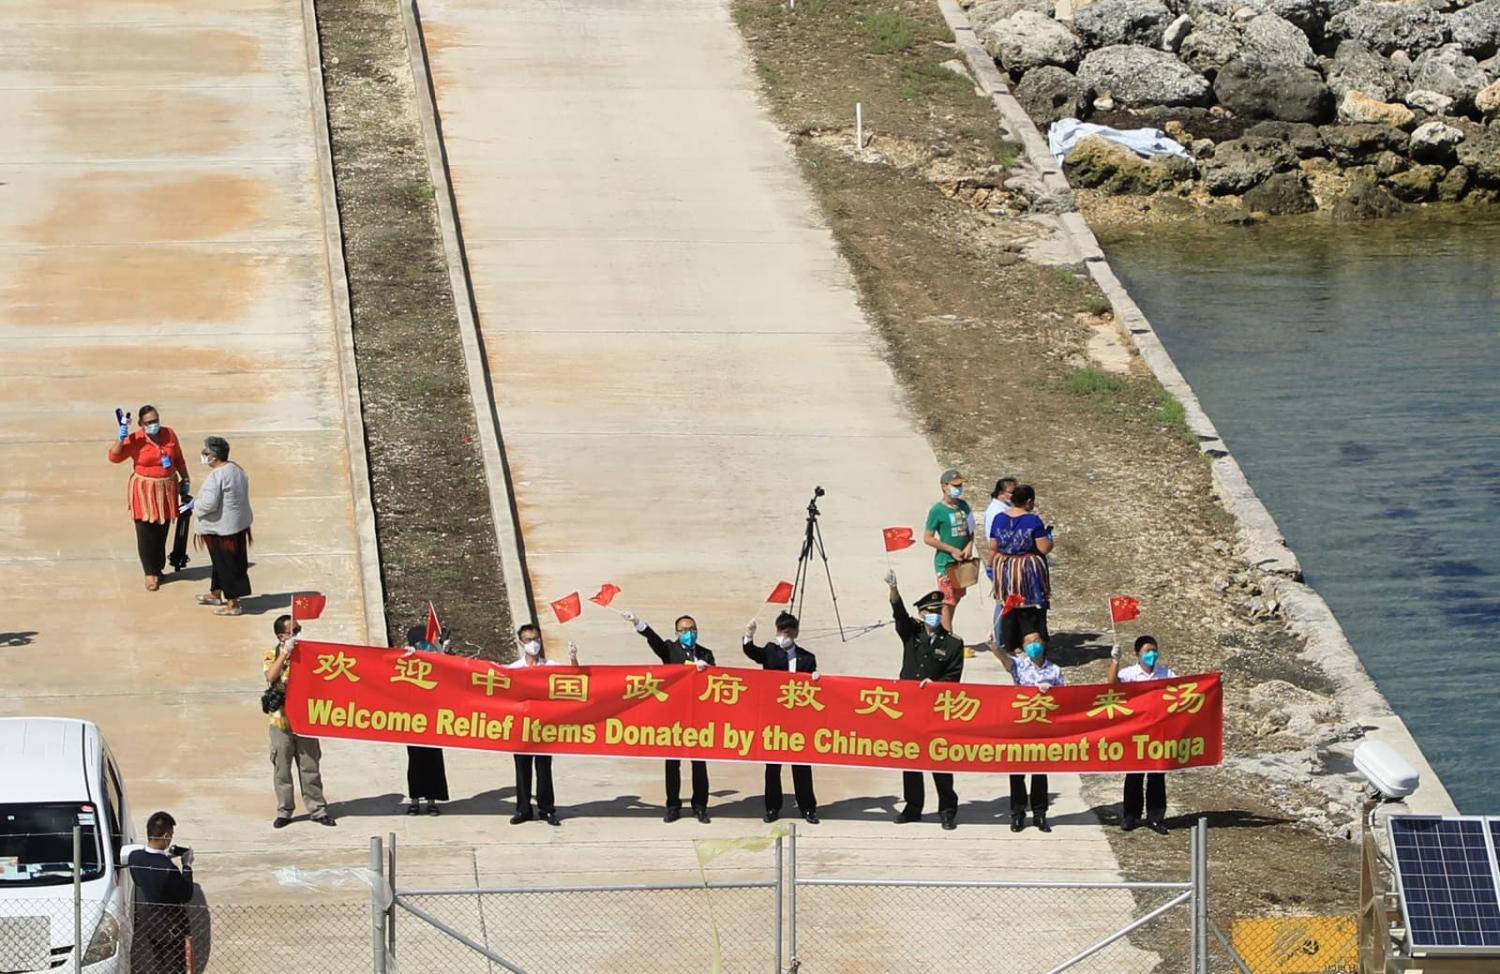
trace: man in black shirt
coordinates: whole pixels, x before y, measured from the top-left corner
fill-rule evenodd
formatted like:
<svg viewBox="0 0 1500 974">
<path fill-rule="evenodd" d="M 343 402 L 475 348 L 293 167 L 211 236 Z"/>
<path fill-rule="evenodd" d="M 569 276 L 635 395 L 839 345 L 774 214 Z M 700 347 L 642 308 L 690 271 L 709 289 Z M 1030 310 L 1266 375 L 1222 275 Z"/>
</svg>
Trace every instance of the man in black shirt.
<svg viewBox="0 0 1500 974">
<path fill-rule="evenodd" d="M 797 618 L 788 612 L 781 612 L 775 622 L 777 634 L 775 642 L 762 645 L 753 642 L 757 625 L 754 619 L 747 625 L 743 642 L 743 650 L 746 656 L 758 663 L 766 670 L 811 674 L 813 681 L 818 679 L 815 655 L 795 644 L 800 627 Z M 819 821 L 811 767 L 807 765 L 793 765 L 792 774 L 797 805 L 805 821 L 816 825 Z M 781 764 L 766 764 L 765 773 L 765 822 L 774 822 L 780 817 L 784 800 L 781 775 Z"/>
<path fill-rule="evenodd" d="M 689 615 L 679 616 L 675 624 L 676 638 L 670 642 L 664 640 L 645 622 L 631 612 L 623 612 L 623 616 L 646 640 L 651 649 L 662 662 L 669 665 L 691 665 L 700 671 L 715 663 L 713 652 L 697 642 L 698 632 L 696 621 Z M 706 762 L 694 759 L 691 763 L 692 786 L 691 805 L 696 819 L 705 824 L 711 822 L 707 810 L 709 783 Z M 665 762 L 666 812 L 663 821 L 674 822 L 681 816 L 681 760 L 672 759 Z"/>
<path fill-rule="evenodd" d="M 135 891 L 133 926 L 134 930 L 133 958 L 136 969 L 158 974 L 186 974 L 185 945 L 189 927 L 185 906 L 193 896 L 192 850 L 172 847 L 176 820 L 165 811 L 157 811 L 147 821 L 147 845 L 130 853 L 127 861 Z M 182 869 L 171 860 L 174 855 L 181 856 Z"/>
<path fill-rule="evenodd" d="M 923 616 L 922 623 L 912 619 L 902 603 L 894 571 L 886 574 L 896 631 L 903 644 L 903 659 L 899 679 L 916 680 L 923 686 L 930 682 L 960 682 L 964 663 L 964 645 L 962 640 L 943 628 L 941 620 L 943 592 L 933 591 L 914 602 Z M 925 792 L 922 774 L 917 771 L 904 771 L 903 788 L 906 807 L 895 819 L 899 824 L 920 821 L 925 801 Z M 956 828 L 957 798 L 951 773 L 933 772 L 932 776 L 939 800 L 939 812 L 942 829 L 949 830 Z"/>
</svg>

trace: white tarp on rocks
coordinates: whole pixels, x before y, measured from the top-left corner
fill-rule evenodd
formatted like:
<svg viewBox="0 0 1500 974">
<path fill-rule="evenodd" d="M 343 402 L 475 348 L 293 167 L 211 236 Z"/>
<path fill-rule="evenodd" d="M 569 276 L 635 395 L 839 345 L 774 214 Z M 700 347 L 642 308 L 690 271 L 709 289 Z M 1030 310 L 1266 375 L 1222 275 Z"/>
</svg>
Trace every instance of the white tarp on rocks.
<svg viewBox="0 0 1500 974">
<path fill-rule="evenodd" d="M 1099 136 L 1123 146 L 1144 157 L 1164 155 L 1174 155 L 1191 158 L 1184 147 L 1160 130 L 1146 128 L 1123 130 L 1090 123 L 1084 123 L 1075 118 L 1065 118 L 1053 123 L 1048 130 L 1049 149 L 1060 164 L 1081 140 L 1091 136 Z"/>
</svg>

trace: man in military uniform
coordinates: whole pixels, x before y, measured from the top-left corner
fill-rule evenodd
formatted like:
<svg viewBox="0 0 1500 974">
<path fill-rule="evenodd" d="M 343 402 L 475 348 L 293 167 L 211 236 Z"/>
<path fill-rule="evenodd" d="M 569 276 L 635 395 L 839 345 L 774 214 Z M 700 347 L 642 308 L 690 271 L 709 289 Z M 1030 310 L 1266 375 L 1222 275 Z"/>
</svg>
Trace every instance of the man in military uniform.
<svg viewBox="0 0 1500 974">
<path fill-rule="evenodd" d="M 921 597 L 914 604 L 922 614 L 922 622 L 913 619 L 902 604 L 895 573 L 891 571 L 886 574 L 896 631 L 903 644 L 903 661 L 899 677 L 904 680 L 917 680 L 922 687 L 931 682 L 960 683 L 964 659 L 963 640 L 948 631 L 942 625 L 943 592 L 935 590 Z M 921 818 L 925 801 L 925 790 L 921 771 L 904 771 L 903 788 L 906 806 L 896 819 L 898 823 L 916 822 Z M 951 773 L 932 772 L 932 776 L 939 801 L 939 813 L 942 829 L 949 830 L 956 828 L 957 797 Z"/>
</svg>

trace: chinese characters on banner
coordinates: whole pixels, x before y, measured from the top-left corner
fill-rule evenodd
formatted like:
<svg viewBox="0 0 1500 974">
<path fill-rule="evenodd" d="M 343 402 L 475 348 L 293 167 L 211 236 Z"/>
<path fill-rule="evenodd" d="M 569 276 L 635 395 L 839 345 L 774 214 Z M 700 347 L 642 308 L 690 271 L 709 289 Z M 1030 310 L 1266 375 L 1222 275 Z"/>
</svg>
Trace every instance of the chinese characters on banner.
<svg viewBox="0 0 1500 974">
<path fill-rule="evenodd" d="M 293 652 L 285 711 L 296 733 L 309 736 L 502 751 L 797 763 L 971 772 L 1108 772 L 1162 770 L 1217 764 L 1222 760 L 1222 700 L 1219 674 L 1202 674 L 1152 682 L 1050 688 L 935 683 L 830 675 L 813 682 L 809 676 L 736 667 L 618 666 L 504 668 L 482 660 L 302 640 Z"/>
</svg>

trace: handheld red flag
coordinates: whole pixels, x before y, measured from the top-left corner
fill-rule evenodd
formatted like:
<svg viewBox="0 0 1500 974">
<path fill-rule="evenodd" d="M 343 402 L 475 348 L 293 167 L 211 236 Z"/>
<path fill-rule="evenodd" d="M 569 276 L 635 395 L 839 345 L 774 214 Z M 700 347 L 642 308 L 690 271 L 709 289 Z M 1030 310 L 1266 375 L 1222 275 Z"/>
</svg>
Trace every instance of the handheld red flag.
<svg viewBox="0 0 1500 974">
<path fill-rule="evenodd" d="M 905 527 L 890 527 L 882 529 L 886 552 L 902 550 L 915 544 L 913 528 Z"/>
<path fill-rule="evenodd" d="M 1127 622 L 1138 618 L 1140 613 L 1139 600 L 1135 598 L 1126 596 L 1110 596 L 1109 605 L 1112 623 Z"/>
<path fill-rule="evenodd" d="M 563 598 L 549 603 L 559 623 L 565 623 L 581 614 L 581 597 L 577 591 Z"/>
<path fill-rule="evenodd" d="M 773 590 L 766 600 L 767 603 L 774 604 L 789 604 L 792 599 L 794 589 L 792 583 L 788 581 L 783 580 L 778 582 Z"/>
<path fill-rule="evenodd" d="M 424 641 L 431 645 L 435 646 L 440 643 L 442 628 L 433 603 L 429 601 L 427 608 L 427 617 Z"/>
<path fill-rule="evenodd" d="M 1001 614 L 1002 616 L 1008 612 L 1022 607 L 1024 603 L 1024 597 L 1018 593 L 1011 593 L 1004 601 L 1001 606 Z"/>
<path fill-rule="evenodd" d="M 319 618 L 327 603 L 327 597 L 319 593 L 294 594 L 291 601 L 291 615 L 294 623 L 299 620 L 313 620 Z"/>
<path fill-rule="evenodd" d="M 611 583 L 605 583 L 601 587 L 596 595 L 592 596 L 589 601 L 605 607 L 609 606 L 615 597 L 621 590 L 619 587 Z"/>
</svg>

